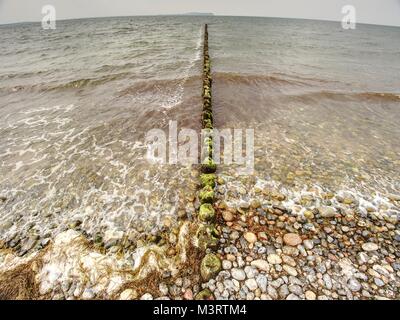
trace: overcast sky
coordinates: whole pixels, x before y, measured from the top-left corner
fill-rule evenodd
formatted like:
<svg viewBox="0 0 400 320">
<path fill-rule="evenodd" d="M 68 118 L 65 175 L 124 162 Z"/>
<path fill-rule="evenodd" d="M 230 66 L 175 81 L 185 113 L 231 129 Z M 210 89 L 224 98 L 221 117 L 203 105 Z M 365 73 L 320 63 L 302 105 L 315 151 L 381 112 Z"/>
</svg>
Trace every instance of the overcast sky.
<svg viewBox="0 0 400 320">
<path fill-rule="evenodd" d="M 341 9 L 343 5 L 350 4 L 355 5 L 357 12 L 357 22 L 400 26 L 400 0 L 245 0 L 136 0 L 0 0 L 0 24 L 25 21 L 40 21 L 42 17 L 41 11 L 42 5 L 51 4 L 55 6 L 58 19 L 110 16 L 150 15 L 195 12 L 212 12 L 219 15 L 241 15 L 318 19 L 327 20 L 342 20 Z"/>
</svg>

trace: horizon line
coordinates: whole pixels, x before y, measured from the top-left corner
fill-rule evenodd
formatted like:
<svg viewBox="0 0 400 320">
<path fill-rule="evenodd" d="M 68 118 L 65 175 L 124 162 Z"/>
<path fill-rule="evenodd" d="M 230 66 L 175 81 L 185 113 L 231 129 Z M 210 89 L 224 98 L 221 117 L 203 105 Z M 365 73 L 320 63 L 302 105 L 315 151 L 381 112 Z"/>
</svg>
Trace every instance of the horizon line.
<svg viewBox="0 0 400 320">
<path fill-rule="evenodd" d="M 66 18 L 56 19 L 56 21 L 69 21 L 78 20 L 93 19 L 116 18 L 143 17 L 157 17 L 176 16 L 201 17 L 205 18 L 210 17 L 223 17 L 254 18 L 263 18 L 282 19 L 305 20 L 314 21 L 335 22 L 340 23 L 340 20 L 323 19 L 307 18 L 284 17 L 266 16 L 240 15 L 228 15 L 211 13 L 205 13 L 197 12 L 193 13 L 189 12 L 189 13 L 160 14 L 126 15 L 104 16 L 92 16 L 73 18 Z M 12 22 L 0 23 L 0 26 L 7 25 L 23 24 L 34 23 L 41 23 L 41 21 L 18 21 L 16 22 Z M 373 23 L 361 22 L 357 22 L 356 24 L 379 26 L 400 28 L 400 25 L 389 25 Z"/>
</svg>

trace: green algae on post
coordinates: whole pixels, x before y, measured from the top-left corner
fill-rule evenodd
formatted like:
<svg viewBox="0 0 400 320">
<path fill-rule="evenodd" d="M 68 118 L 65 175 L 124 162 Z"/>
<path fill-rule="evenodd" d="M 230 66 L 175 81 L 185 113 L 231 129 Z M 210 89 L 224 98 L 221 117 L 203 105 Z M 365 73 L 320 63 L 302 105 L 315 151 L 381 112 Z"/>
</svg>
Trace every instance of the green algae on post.
<svg viewBox="0 0 400 320">
<path fill-rule="evenodd" d="M 212 173 L 208 174 L 201 174 L 200 177 L 201 186 L 204 188 L 204 187 L 209 186 L 213 188 L 215 187 L 216 177 L 216 175 Z"/>
<path fill-rule="evenodd" d="M 214 297 L 212 292 L 208 289 L 205 289 L 201 291 L 195 296 L 195 300 L 214 300 Z"/>
<path fill-rule="evenodd" d="M 221 261 L 220 260 L 215 254 L 209 253 L 203 259 L 201 263 L 200 269 L 201 275 L 204 281 L 208 281 L 209 280 L 218 274 L 222 267 Z"/>
<path fill-rule="evenodd" d="M 215 211 L 211 203 L 205 203 L 201 205 L 199 211 L 199 219 L 204 222 L 206 222 L 214 220 L 215 216 Z"/>
<path fill-rule="evenodd" d="M 199 199 L 202 204 L 207 203 L 213 204 L 212 203 L 214 202 L 214 190 L 212 186 L 207 185 L 200 191 L 199 195 Z"/>
<path fill-rule="evenodd" d="M 219 232 L 216 228 L 214 224 L 206 224 L 202 223 L 198 228 L 196 234 L 197 241 L 197 245 L 200 249 L 205 250 L 208 248 L 213 248 L 217 247 L 219 240 L 220 234 Z"/>
</svg>

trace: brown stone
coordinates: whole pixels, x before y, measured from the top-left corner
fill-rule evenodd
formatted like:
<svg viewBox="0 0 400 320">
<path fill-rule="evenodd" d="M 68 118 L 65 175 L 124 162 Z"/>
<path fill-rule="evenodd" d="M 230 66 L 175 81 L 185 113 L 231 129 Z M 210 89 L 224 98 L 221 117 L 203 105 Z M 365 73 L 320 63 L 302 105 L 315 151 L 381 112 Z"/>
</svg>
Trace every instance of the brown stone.
<svg viewBox="0 0 400 320">
<path fill-rule="evenodd" d="M 246 232 L 244 235 L 244 237 L 246 240 L 247 241 L 250 243 L 255 243 L 257 241 L 257 237 L 254 233 L 250 232 Z"/>
<path fill-rule="evenodd" d="M 284 235 L 283 239 L 284 243 L 290 246 L 296 246 L 302 243 L 302 239 L 301 238 L 298 234 L 292 233 L 288 233 Z"/>
<path fill-rule="evenodd" d="M 193 293 L 191 289 L 187 289 L 184 294 L 183 298 L 186 300 L 193 300 Z"/>
<path fill-rule="evenodd" d="M 227 211 L 223 211 L 222 214 L 223 219 L 228 222 L 232 221 L 234 220 L 234 216 L 231 212 Z"/>
</svg>

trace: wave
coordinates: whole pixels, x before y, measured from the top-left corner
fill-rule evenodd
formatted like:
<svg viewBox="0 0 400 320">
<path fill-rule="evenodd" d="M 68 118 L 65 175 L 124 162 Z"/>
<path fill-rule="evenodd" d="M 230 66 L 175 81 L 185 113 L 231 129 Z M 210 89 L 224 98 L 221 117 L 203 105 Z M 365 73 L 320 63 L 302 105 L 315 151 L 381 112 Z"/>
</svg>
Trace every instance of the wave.
<svg viewBox="0 0 400 320">
<path fill-rule="evenodd" d="M 135 81 L 129 86 L 118 92 L 117 97 L 121 97 L 126 96 L 158 92 L 169 92 L 169 95 L 178 96 L 175 103 L 179 103 L 181 96 L 181 92 L 176 93 L 177 87 L 180 91 L 181 86 L 189 87 L 195 85 L 201 79 L 200 75 L 185 76 L 173 79 L 150 79 Z M 126 73 L 119 73 L 97 78 L 83 78 L 59 84 L 53 85 L 45 83 L 30 85 L 18 85 L 11 87 L 6 87 L 0 88 L 0 92 L 10 93 L 21 92 L 46 92 L 53 91 L 76 90 L 93 87 L 121 79 L 128 78 L 133 75 Z"/>
<path fill-rule="evenodd" d="M 195 83 L 201 79 L 201 75 L 193 75 L 193 76 L 174 78 L 176 79 L 151 79 L 142 81 L 138 81 L 134 83 L 128 87 L 119 92 L 119 97 L 127 95 L 132 95 L 149 93 L 160 90 L 161 88 L 166 89 L 171 88 L 175 88 L 184 82 L 187 87 Z"/>
<path fill-rule="evenodd" d="M 339 101 L 350 100 L 377 102 L 400 102 L 400 93 L 380 92 L 365 91 L 363 92 L 355 92 L 335 91 L 321 90 L 323 91 L 318 91 L 296 94 L 287 95 L 292 98 L 307 99 L 327 99 Z"/>
<path fill-rule="evenodd" d="M 242 84 L 250 85 L 263 83 L 268 84 L 275 83 L 273 84 L 290 85 L 295 85 L 308 86 L 312 82 L 317 83 L 335 82 L 323 79 L 315 79 L 280 73 L 275 73 L 266 75 L 252 74 L 229 72 L 217 72 L 213 74 L 216 81 L 219 81 L 223 83 Z"/>
<path fill-rule="evenodd" d="M 266 75 L 248 74 L 228 72 L 217 72 L 213 74 L 215 83 L 222 85 L 241 85 L 251 87 L 263 86 L 266 87 L 273 87 L 278 86 L 294 88 L 296 90 L 284 91 L 279 90 L 275 93 L 286 97 L 306 100 L 317 99 L 326 99 L 342 101 L 351 99 L 364 101 L 377 102 L 400 102 L 400 93 L 392 92 L 360 91 L 333 90 L 325 89 L 330 84 L 337 88 L 343 87 L 344 83 L 318 78 L 309 78 L 281 73 L 277 73 Z M 336 85 L 340 83 L 341 87 Z"/>
<path fill-rule="evenodd" d="M 134 68 L 138 66 L 138 62 L 126 62 L 128 63 L 118 64 L 120 65 L 114 64 L 105 64 L 95 69 L 96 74 L 97 73 L 114 72 L 121 70 L 128 70 L 132 68 Z M 142 55 L 145 55 L 144 51 L 143 53 L 136 54 L 135 56 L 130 56 L 122 57 L 125 59 L 133 59 L 137 58 Z"/>
<path fill-rule="evenodd" d="M 52 87 L 48 88 L 48 90 L 67 89 L 78 89 L 90 86 L 95 86 L 107 83 L 108 82 L 118 80 L 129 76 L 129 73 L 122 73 L 112 74 L 105 76 L 104 76 L 97 78 L 86 78 L 74 80 L 69 82 Z"/>
<path fill-rule="evenodd" d="M 24 78 L 29 77 L 42 75 L 50 72 L 51 71 L 41 70 L 37 70 L 39 71 L 26 72 L 12 73 L 4 74 L 0 75 L 0 80 L 6 80 L 11 79 Z M 57 71 L 56 69 L 55 71 Z"/>
<path fill-rule="evenodd" d="M 0 92 L 7 92 L 32 91 L 36 91 L 41 92 L 62 90 L 75 89 L 82 89 L 86 87 L 92 87 L 104 84 L 121 79 L 127 78 L 131 75 L 126 72 L 121 73 L 117 73 L 95 78 L 86 78 L 78 79 L 62 83 L 55 84 L 51 83 L 45 83 L 22 85 L 18 85 L 10 87 L 4 87 L 0 88 Z"/>
</svg>

